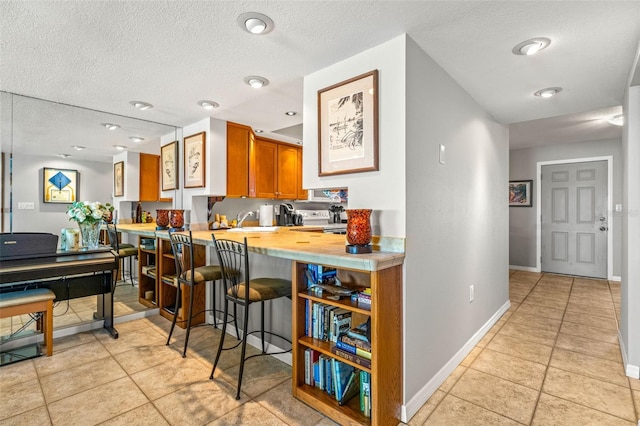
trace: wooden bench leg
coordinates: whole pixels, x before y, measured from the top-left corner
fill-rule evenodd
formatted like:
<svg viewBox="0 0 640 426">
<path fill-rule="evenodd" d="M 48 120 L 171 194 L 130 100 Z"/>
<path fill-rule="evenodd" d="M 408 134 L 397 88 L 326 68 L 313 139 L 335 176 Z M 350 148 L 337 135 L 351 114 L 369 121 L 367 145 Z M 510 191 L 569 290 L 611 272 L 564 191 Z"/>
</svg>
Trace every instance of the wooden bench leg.
<svg viewBox="0 0 640 426">
<path fill-rule="evenodd" d="M 53 348 L 53 300 L 48 300 L 46 310 L 44 313 L 45 317 L 44 326 L 44 342 L 46 346 L 46 352 L 47 356 L 52 356 Z"/>
</svg>

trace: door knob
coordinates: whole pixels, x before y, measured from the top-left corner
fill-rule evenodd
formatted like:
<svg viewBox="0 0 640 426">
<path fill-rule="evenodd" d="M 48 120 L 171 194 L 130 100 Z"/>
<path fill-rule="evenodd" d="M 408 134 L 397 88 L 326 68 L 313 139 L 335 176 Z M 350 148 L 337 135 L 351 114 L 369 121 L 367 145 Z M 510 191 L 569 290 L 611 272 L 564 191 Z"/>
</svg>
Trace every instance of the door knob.
<svg viewBox="0 0 640 426">
<path fill-rule="evenodd" d="M 605 217 L 601 217 L 598 219 L 602 222 L 603 222 L 607 219 Z"/>
<path fill-rule="evenodd" d="M 607 227 L 606 226 L 602 226 L 598 229 L 600 229 L 600 231 L 606 231 L 607 229 Z"/>
</svg>

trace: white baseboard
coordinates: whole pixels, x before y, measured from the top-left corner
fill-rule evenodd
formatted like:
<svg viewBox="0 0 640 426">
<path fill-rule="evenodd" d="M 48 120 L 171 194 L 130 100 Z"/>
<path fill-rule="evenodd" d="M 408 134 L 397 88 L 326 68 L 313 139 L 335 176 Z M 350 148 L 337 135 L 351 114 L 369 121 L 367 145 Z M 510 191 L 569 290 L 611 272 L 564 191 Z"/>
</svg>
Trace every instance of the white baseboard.
<svg viewBox="0 0 640 426">
<path fill-rule="evenodd" d="M 621 335 L 619 330 L 618 335 L 619 344 L 623 360 L 623 364 L 625 367 L 625 374 L 629 377 L 636 379 L 640 379 L 640 366 L 629 364 L 625 347 L 624 342 Z M 638 425 L 640 426 L 640 420 Z"/>
<path fill-rule="evenodd" d="M 611 276 L 609 279 L 610 281 L 621 282 L 621 276 Z"/>
<path fill-rule="evenodd" d="M 535 267 L 527 267 L 515 265 L 509 265 L 509 269 L 516 270 L 531 272 L 539 273 L 541 271 Z"/>
<path fill-rule="evenodd" d="M 511 306 L 510 301 L 507 301 L 465 344 L 437 373 L 408 403 L 402 406 L 401 413 L 401 418 L 402 422 L 407 423 L 419 410 L 435 392 L 471 351 L 493 326 Z"/>
</svg>

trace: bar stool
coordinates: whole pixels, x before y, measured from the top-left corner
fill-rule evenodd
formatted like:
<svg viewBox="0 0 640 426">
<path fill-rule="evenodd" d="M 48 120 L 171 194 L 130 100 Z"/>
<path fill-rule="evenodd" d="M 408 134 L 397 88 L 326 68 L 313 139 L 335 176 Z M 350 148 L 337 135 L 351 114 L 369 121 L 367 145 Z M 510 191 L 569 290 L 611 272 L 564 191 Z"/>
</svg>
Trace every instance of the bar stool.
<svg viewBox="0 0 640 426">
<path fill-rule="evenodd" d="M 229 318 L 228 313 L 229 302 L 233 304 L 234 308 L 239 305 L 244 307 L 243 324 L 243 339 L 232 347 L 224 348 L 227 321 L 223 322 L 222 334 L 210 377 L 212 379 L 223 350 L 231 350 L 242 344 L 236 399 L 239 401 L 245 361 L 256 356 L 267 355 L 265 348 L 265 334 L 274 335 L 290 343 L 289 339 L 264 329 L 264 302 L 283 297 L 291 297 L 292 291 L 292 281 L 279 278 L 261 278 L 251 279 L 249 273 L 249 259 L 246 236 L 243 243 L 230 240 L 218 239 L 212 233 L 212 237 L 222 274 L 225 290 L 224 319 Z M 257 301 L 261 304 L 261 330 L 248 332 L 249 306 Z M 247 335 L 261 332 L 262 353 L 246 357 L 246 349 Z M 269 353 L 269 355 L 291 352 L 288 350 Z M 237 329 L 237 321 L 234 315 L 234 320 Z M 239 276 L 238 271 L 242 271 Z"/>
<path fill-rule="evenodd" d="M 112 223 L 107 223 L 107 230 L 110 246 L 118 255 L 123 266 L 124 264 L 124 259 L 128 257 L 129 263 L 129 276 L 132 286 L 134 286 L 132 260 L 135 256 L 137 260 L 138 250 L 133 244 L 121 244 L 119 241 L 119 237 L 116 225 Z M 126 276 L 124 272 L 124 266 L 123 269 L 123 281 L 126 281 Z"/>
<path fill-rule="evenodd" d="M 182 357 L 186 357 L 186 353 L 190 332 L 193 313 L 193 307 L 195 288 L 197 285 L 204 284 L 209 281 L 213 281 L 214 285 L 212 289 L 214 324 L 217 328 L 216 309 L 216 293 L 215 282 L 222 279 L 222 274 L 220 266 L 216 265 L 210 265 L 195 267 L 194 256 L 194 250 L 191 230 L 187 233 L 179 233 L 175 231 L 169 230 L 170 241 L 175 261 L 177 284 L 176 299 L 172 323 L 166 345 L 170 344 L 171 337 L 174 330 L 181 302 L 182 286 L 189 286 L 189 304 L 186 316 L 187 320 L 186 333 Z"/>
</svg>

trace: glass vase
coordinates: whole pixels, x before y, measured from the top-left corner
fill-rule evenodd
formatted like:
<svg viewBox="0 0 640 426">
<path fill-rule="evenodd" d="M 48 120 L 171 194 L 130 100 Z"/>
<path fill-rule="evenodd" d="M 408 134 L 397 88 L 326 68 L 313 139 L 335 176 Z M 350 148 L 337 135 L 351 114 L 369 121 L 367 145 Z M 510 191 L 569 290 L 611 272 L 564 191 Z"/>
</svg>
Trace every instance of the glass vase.
<svg viewBox="0 0 640 426">
<path fill-rule="evenodd" d="M 99 246 L 99 236 L 101 225 L 101 221 L 91 222 L 84 221 L 86 222 L 80 222 L 78 223 L 82 239 L 82 245 L 90 250 L 97 249 Z"/>
<path fill-rule="evenodd" d="M 184 210 L 172 209 L 170 213 L 169 219 L 171 227 L 177 229 L 181 229 L 184 225 Z"/>
<path fill-rule="evenodd" d="M 370 218 L 372 211 L 371 209 L 346 209 L 347 219 L 347 230 L 346 235 L 348 243 L 355 246 L 365 246 L 371 243 L 372 235 L 372 231 Z"/>
<path fill-rule="evenodd" d="M 166 228 L 169 224 L 169 212 L 171 211 L 164 209 L 158 209 L 156 210 L 157 214 L 156 222 L 158 227 Z"/>
</svg>

